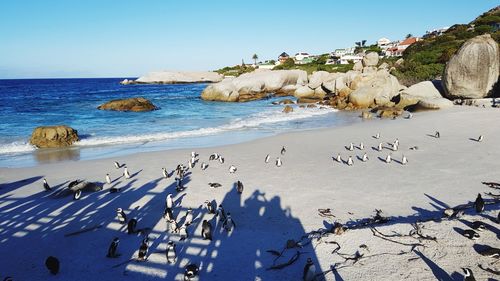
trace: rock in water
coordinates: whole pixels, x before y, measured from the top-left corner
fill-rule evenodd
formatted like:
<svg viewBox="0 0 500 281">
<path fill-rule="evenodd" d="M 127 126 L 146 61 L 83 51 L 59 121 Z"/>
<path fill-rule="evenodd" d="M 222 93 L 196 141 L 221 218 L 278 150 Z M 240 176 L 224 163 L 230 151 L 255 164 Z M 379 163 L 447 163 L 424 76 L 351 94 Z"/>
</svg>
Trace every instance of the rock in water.
<svg viewBox="0 0 500 281">
<path fill-rule="evenodd" d="M 30 139 L 30 143 L 35 146 L 39 148 L 47 148 L 66 147 L 71 145 L 75 142 L 79 140 L 77 130 L 65 125 L 60 125 L 56 126 L 43 126 L 35 128 Z"/>
<path fill-rule="evenodd" d="M 139 112 L 150 111 L 158 109 L 157 107 L 148 100 L 139 96 L 138 98 L 120 99 L 110 101 L 99 106 L 97 108 L 101 110 L 127 111 Z"/>
<path fill-rule="evenodd" d="M 283 110 L 282 112 L 284 113 L 288 113 L 293 112 L 293 108 L 291 106 L 287 105 L 286 105 Z"/>
<path fill-rule="evenodd" d="M 499 76 L 500 58 L 500 51 L 497 43 L 493 40 L 489 34 L 485 34 L 473 38 L 467 41 L 449 61 L 446 66 L 443 77 L 443 82 L 446 96 L 450 98 L 483 98 L 491 95 L 491 91 Z"/>
</svg>

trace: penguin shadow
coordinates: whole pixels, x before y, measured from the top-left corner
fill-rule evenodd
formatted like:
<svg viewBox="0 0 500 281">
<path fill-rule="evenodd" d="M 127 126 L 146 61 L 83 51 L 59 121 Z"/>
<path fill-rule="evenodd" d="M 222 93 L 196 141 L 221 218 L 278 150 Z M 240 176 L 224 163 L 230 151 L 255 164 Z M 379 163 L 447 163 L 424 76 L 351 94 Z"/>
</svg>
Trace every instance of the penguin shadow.
<svg viewBox="0 0 500 281">
<path fill-rule="evenodd" d="M 372 146 L 371 149 L 375 151 L 379 152 L 378 147 Z"/>
<path fill-rule="evenodd" d="M 330 267 L 331 271 L 332 272 L 334 276 L 334 280 L 337 281 L 344 281 L 344 280 L 338 271 L 335 267 L 336 266 L 331 265 Z"/>
<path fill-rule="evenodd" d="M 426 136 L 431 137 L 437 139 L 439 139 L 439 137 L 438 137 L 434 134 L 426 134 Z"/>
<path fill-rule="evenodd" d="M 111 181 L 111 184 L 113 184 L 118 181 L 125 176 L 123 174 L 121 175 L 118 177 L 117 177 Z"/>
<path fill-rule="evenodd" d="M 394 162 L 399 164 L 402 165 L 403 165 L 402 161 L 397 159 L 392 158 L 392 162 L 393 160 Z"/>
<path fill-rule="evenodd" d="M 380 161 L 385 163 L 386 161 L 386 159 L 382 157 L 378 156 L 380 157 L 377 157 L 378 161 L 379 159 Z"/>
<path fill-rule="evenodd" d="M 29 185 L 33 183 L 42 179 L 43 179 L 43 176 L 36 176 L 28 178 L 9 183 L 4 183 L 0 184 L 0 196 L 4 193 L 13 191 L 24 186 Z M 43 185 L 41 182 L 40 184 L 40 190 L 45 190 L 43 189 Z M 50 184 L 50 180 L 48 180 L 49 182 L 49 186 Z"/>
<path fill-rule="evenodd" d="M 479 142 L 479 139 L 471 138 L 469 138 L 470 141 Z"/>
<path fill-rule="evenodd" d="M 188 193 L 184 193 L 182 194 L 177 198 L 175 199 L 174 203 L 174 207 L 180 207 L 182 206 L 182 202 L 184 198 L 187 194 Z"/>
<path fill-rule="evenodd" d="M 496 234 L 497 238 L 500 239 L 500 231 L 497 227 L 493 225 L 488 223 L 482 222 L 484 225 L 486 229 L 483 232 L 491 231 L 492 233 Z M 463 219 L 459 219 L 457 220 L 461 222 L 467 227 L 472 229 L 473 223 L 469 221 Z M 481 234 L 479 231 L 477 232 Z"/>
<path fill-rule="evenodd" d="M 52 187 L 52 191 L 49 193 L 43 196 L 42 198 L 53 198 L 57 197 L 58 194 L 63 192 L 65 188 L 64 188 L 69 182 L 70 181 L 66 181 L 64 182 L 59 184 Z"/>
<path fill-rule="evenodd" d="M 364 162 L 363 159 L 363 157 L 358 155 L 357 154 L 356 159 L 362 162 Z"/>
<path fill-rule="evenodd" d="M 130 178 L 134 178 L 135 177 L 143 171 L 143 169 L 140 170 L 130 175 Z"/>
<path fill-rule="evenodd" d="M 463 237 L 463 234 L 464 232 L 466 230 L 459 227 L 453 227 L 453 230 L 459 234 L 459 235 Z M 464 237 L 464 238 L 468 239 L 465 237 Z"/>
<path fill-rule="evenodd" d="M 444 270 L 438 265 L 419 251 L 414 249 L 414 253 L 429 267 L 436 278 L 437 280 L 446 281 L 460 280 L 461 279 L 456 279 L 451 276 Z"/>
</svg>

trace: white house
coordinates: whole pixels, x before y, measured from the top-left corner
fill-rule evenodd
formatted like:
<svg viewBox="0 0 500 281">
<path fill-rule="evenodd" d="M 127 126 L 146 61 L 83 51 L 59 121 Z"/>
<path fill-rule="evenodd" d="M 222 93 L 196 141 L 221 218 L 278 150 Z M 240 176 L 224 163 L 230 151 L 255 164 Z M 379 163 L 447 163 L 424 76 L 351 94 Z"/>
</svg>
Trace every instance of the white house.
<svg viewBox="0 0 500 281">
<path fill-rule="evenodd" d="M 308 53 L 304 52 L 298 52 L 300 53 L 296 53 L 294 57 L 295 59 L 295 61 L 301 61 L 305 59 L 305 58 L 309 58 L 311 56 Z"/>
<path fill-rule="evenodd" d="M 385 47 L 391 43 L 391 42 L 392 41 L 387 38 L 384 37 L 377 40 L 377 46 L 381 48 Z"/>
<path fill-rule="evenodd" d="M 337 62 L 337 64 L 344 64 L 355 63 L 362 60 L 363 58 L 362 56 L 354 55 L 344 55 L 340 57 L 340 58 Z"/>
<path fill-rule="evenodd" d="M 351 48 L 337 49 L 331 53 L 331 55 L 336 57 L 340 57 L 344 55 L 350 55 L 354 54 L 355 47 L 349 47 Z"/>
</svg>

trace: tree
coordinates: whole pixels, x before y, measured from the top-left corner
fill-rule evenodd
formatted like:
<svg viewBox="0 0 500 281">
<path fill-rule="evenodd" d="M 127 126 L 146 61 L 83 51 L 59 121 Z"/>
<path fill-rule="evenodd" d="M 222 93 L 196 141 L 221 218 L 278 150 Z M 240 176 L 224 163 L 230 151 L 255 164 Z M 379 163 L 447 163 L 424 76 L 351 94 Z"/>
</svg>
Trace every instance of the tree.
<svg viewBox="0 0 500 281">
<path fill-rule="evenodd" d="M 406 39 L 413 37 L 414 36 L 410 33 L 406 35 Z"/>
<path fill-rule="evenodd" d="M 258 55 L 256 54 L 255 53 L 252 57 L 253 61 L 254 59 L 255 65 L 257 65 Z"/>
<path fill-rule="evenodd" d="M 364 47 L 365 45 L 367 40 L 362 40 L 361 43 L 362 41 L 361 46 Z"/>
</svg>

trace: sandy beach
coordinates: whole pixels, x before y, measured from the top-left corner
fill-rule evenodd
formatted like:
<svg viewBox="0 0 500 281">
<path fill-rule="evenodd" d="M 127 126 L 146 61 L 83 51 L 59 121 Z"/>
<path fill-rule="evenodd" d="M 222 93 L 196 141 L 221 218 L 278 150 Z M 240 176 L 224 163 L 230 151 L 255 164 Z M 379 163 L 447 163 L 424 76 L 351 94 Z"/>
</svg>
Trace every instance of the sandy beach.
<svg viewBox="0 0 500 281">
<path fill-rule="evenodd" d="M 302 280 L 302 273 L 307 257 L 313 259 L 320 280 L 463 280 L 462 266 L 472 269 L 477 280 L 496 280 L 499 276 L 478 267 L 500 270 L 500 263 L 491 264 L 495 259 L 480 255 L 477 251 L 483 244 L 499 248 L 500 226 L 496 220 L 500 208 L 486 192 L 499 193 L 480 182 L 499 182 L 500 134 L 497 124 L 500 112 L 493 108 L 454 107 L 448 110 L 414 113 L 413 119 L 371 120 L 349 126 L 289 133 L 240 144 L 196 150 L 200 160 L 186 175 L 184 192 L 176 192 L 174 177 L 165 180 L 162 175 L 162 166 L 171 171 L 180 163 L 187 165 L 192 149 L 140 153 L 118 158 L 48 164 L 26 168 L 0 168 L 0 242 L 3 258 L 0 264 L 0 278 L 11 277 L 16 280 L 182 280 L 185 265 L 191 263 L 201 264 L 200 280 Z M 215 227 L 212 242 L 201 238 L 201 225 L 204 218 L 215 225 L 217 220 L 202 205 L 206 200 L 214 200 L 232 215 L 236 223 L 236 229 L 228 234 L 222 230 L 220 221 Z M 162 218 L 166 197 L 169 193 L 173 194 L 176 204 L 173 211 L 181 225 L 188 207 L 193 209 L 195 219 L 188 229 L 189 238 L 179 242 L 179 234 L 166 232 L 166 221 Z M 138 219 L 138 228 L 149 228 L 150 245 L 148 259 L 144 262 L 128 261 L 135 258 L 144 235 L 129 235 L 116 218 L 116 208 L 123 208 L 128 217 Z M 80 179 L 103 183 L 107 172 L 113 183 L 98 192 L 85 192 L 80 200 L 73 200 L 72 196 L 56 196 L 59 190 L 65 189 L 70 181 Z M 484 213 L 477 214 L 473 208 L 467 208 L 464 215 L 456 219 L 443 218 L 443 211 L 447 208 L 474 202 L 480 192 L 487 203 Z M 475 242 L 461 235 L 468 228 L 473 221 L 483 221 L 487 227 Z M 50 254 L 61 261 L 61 272 L 54 277 L 45 269 L 44 261 Z M 168 264 L 164 253 L 169 239 L 177 244 L 178 260 L 173 264 Z M 106 258 L 106 252 L 113 237 L 120 237 L 119 258 Z M 389 220 L 382 224 L 369 224 L 376 208 Z M 337 221 L 348 229 L 341 236 L 326 232 Z M 129 180 L 122 177 L 123 170 L 114 168 L 113 161 L 126 164 L 132 176 Z M 285 250 L 281 258 L 267 250 L 281 252 L 290 238 L 302 245 Z M 298 260 L 282 269 L 268 270 L 271 266 L 285 263 L 298 253 Z M 355 163 L 351 166 L 333 160 L 339 152 L 344 161 L 351 155 Z M 226 158 L 223 164 L 207 159 L 214 151 Z M 53 192 L 45 192 L 41 183 L 44 177 L 53 188 Z M 416 222 L 426 220 L 417 226 L 422 236 L 409 234 Z M 245 185 L 241 195 L 236 192 L 235 183 L 239 180 Z M 320 216 L 318 209 L 331 209 L 332 216 Z M 399 149 L 392 152 L 390 144 L 398 138 L 400 144 Z M 221 188 L 209 188 L 208 183 L 221 183 Z M 199 169 L 202 161 L 210 165 L 205 171 Z M 284 162 L 280 168 L 275 165 L 276 156 Z M 394 161 L 386 164 L 385 159 L 390 152 Z M 381 152 L 374 149 L 380 142 L 385 146 Z M 366 162 L 359 161 L 365 152 L 370 159 Z M 229 173 L 230 164 L 238 168 L 234 174 Z M 408 158 L 408 165 L 401 164 L 403 154 Z M 355 147 L 353 151 L 345 150 L 351 141 Z M 109 193 L 111 187 L 120 188 L 120 192 Z M 474 140 L 481 135 L 485 137 L 481 143 Z M 375 237 L 378 232 L 392 237 Z M 365 147 L 363 151 L 357 148 L 362 141 Z M 269 163 L 263 162 L 268 153 L 270 157 Z M 73 234 L 86 228 L 92 231 Z M 440 131 L 440 138 L 433 137 L 436 131 Z M 284 146 L 287 152 L 281 155 L 280 150 Z M 355 261 L 356 252 L 363 256 Z M 380 132 L 380 139 L 372 138 Z"/>
</svg>

